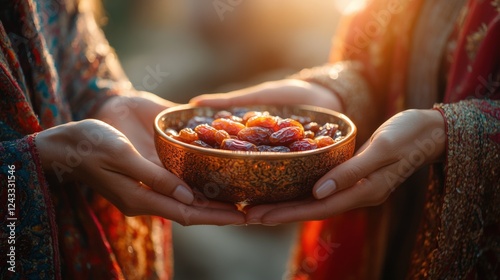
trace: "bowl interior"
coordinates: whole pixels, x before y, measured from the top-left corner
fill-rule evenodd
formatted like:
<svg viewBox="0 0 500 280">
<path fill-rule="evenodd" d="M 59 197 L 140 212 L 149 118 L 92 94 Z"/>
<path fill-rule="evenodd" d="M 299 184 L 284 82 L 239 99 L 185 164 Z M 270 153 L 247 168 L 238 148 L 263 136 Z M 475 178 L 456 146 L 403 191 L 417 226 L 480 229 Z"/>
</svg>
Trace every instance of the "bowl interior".
<svg viewBox="0 0 500 280">
<path fill-rule="evenodd" d="M 259 105 L 240 107 L 215 108 L 211 107 L 198 107 L 190 105 L 181 105 L 167 109 L 158 115 L 155 122 L 155 128 L 160 136 L 175 145 L 179 145 L 189 150 L 215 154 L 232 157 L 249 156 L 277 156 L 281 157 L 294 156 L 298 154 L 310 154 L 319 153 L 326 149 L 330 149 L 341 144 L 356 136 L 356 127 L 349 118 L 342 114 L 331 110 L 313 106 L 303 105 L 284 106 L 268 105 Z M 293 116 L 307 117 L 321 125 L 328 122 L 338 124 L 344 138 L 333 145 L 313 150 L 297 152 L 281 153 L 259 152 L 244 152 L 205 148 L 192 145 L 174 139 L 165 135 L 165 130 L 168 128 L 179 130 L 185 127 L 188 121 L 194 116 L 211 117 L 220 110 L 226 110 L 230 112 L 247 111 L 266 111 L 275 116 L 279 116 L 285 118 Z"/>
</svg>

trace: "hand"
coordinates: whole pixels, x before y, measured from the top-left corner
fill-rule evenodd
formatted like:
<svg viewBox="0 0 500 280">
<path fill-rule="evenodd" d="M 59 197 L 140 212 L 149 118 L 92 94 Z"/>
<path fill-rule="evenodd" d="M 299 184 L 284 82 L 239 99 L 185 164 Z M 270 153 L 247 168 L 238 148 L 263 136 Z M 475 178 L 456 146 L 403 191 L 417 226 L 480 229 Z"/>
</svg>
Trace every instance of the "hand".
<svg viewBox="0 0 500 280">
<path fill-rule="evenodd" d="M 375 131 L 371 138 L 358 152 L 354 157 L 333 169 L 329 172 L 316 183 L 313 190 L 314 198 L 304 200 L 257 206 L 248 210 L 247 217 L 247 223 L 277 224 L 295 221 L 324 219 L 355 208 L 378 205 L 384 202 L 394 189 L 423 165 L 439 160 L 444 153 L 446 139 L 444 119 L 437 110 L 409 110 L 398 114 L 387 121 Z"/>
<path fill-rule="evenodd" d="M 160 166 L 163 166 L 158 158 L 154 143 L 154 120 L 158 113 L 177 104 L 171 102 L 161 98 L 151 93 L 145 92 L 138 92 L 131 96 L 120 95 L 110 99 L 105 103 L 101 107 L 93 117 L 109 124 L 123 133 L 130 141 L 142 156 Z"/>
<path fill-rule="evenodd" d="M 86 120 L 62 125 L 40 132 L 36 137 L 36 143 L 43 169 L 47 172 L 52 173 L 60 180 L 79 180 L 88 185 L 120 209 L 127 216 L 144 215 L 155 215 L 170 219 L 184 225 L 193 224 L 240 224 L 245 222 L 244 216 L 233 207 L 225 204 L 206 201 L 196 201 L 195 196 L 182 180 L 146 158 L 137 151 L 126 136 L 106 123 L 96 120 Z"/>
<path fill-rule="evenodd" d="M 319 85 L 299 80 L 290 79 L 268 82 L 255 86 L 223 94 L 209 94 L 201 95 L 192 99 L 189 103 L 202 106 L 225 107 L 261 104 L 277 105 L 300 104 L 305 104 L 324 107 L 337 111 L 342 112 L 342 108 L 341 103 L 338 97 L 327 89 Z"/>
</svg>

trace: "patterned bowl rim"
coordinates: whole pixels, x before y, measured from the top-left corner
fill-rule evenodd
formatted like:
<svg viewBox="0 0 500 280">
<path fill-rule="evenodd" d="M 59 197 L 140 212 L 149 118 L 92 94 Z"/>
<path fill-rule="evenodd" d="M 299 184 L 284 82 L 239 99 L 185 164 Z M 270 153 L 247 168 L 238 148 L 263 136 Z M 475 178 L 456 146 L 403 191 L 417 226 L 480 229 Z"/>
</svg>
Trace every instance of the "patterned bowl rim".
<svg viewBox="0 0 500 280">
<path fill-rule="evenodd" d="M 171 107 L 160 112 L 155 119 L 154 126 L 155 132 L 162 140 L 170 143 L 171 144 L 188 152 L 196 153 L 218 157 L 229 158 L 266 160 L 275 159 L 290 159 L 297 158 L 324 153 L 348 144 L 356 138 L 357 129 L 353 122 L 345 115 L 332 110 L 320 107 L 308 105 L 283 105 L 280 107 L 287 107 L 332 115 L 346 123 L 350 129 L 350 130 L 346 136 L 338 142 L 328 146 L 312 150 L 282 153 L 274 152 L 260 152 L 238 151 L 233 151 L 200 147 L 179 141 L 167 136 L 165 132 L 160 127 L 160 123 L 164 117 L 170 113 L 186 110 L 190 110 L 198 108 L 209 108 L 215 110 L 223 110 L 228 108 L 221 107 L 197 106 L 189 104 L 184 104 Z M 270 106 L 268 105 L 254 105 L 257 106 Z"/>
</svg>

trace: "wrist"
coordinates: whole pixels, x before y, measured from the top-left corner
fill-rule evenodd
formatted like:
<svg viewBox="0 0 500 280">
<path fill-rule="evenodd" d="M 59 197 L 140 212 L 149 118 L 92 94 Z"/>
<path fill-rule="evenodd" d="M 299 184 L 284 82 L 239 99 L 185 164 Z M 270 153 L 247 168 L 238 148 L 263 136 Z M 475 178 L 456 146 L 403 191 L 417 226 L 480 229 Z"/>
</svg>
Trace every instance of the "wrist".
<svg viewBox="0 0 500 280">
<path fill-rule="evenodd" d="M 447 138 L 446 129 L 446 125 L 445 120 L 442 114 L 442 112 L 436 109 L 430 109 L 428 110 L 423 110 L 426 117 L 429 129 L 429 138 L 434 146 L 435 144 L 435 152 L 432 158 L 432 162 L 440 162 L 444 160 Z"/>
<path fill-rule="evenodd" d="M 276 92 L 282 92 L 287 93 L 290 97 L 286 103 L 304 104 L 326 108 L 341 112 L 342 108 L 340 99 L 327 88 L 321 85 L 316 83 L 293 78 L 289 78 L 283 80 L 266 82 L 257 86 L 256 91 L 267 92 L 272 95 Z"/>
<path fill-rule="evenodd" d="M 345 110 L 342 99 L 340 97 L 337 92 L 322 85 L 318 83 L 304 81 L 308 84 L 306 86 L 310 91 L 315 92 L 322 96 L 322 106 L 333 110 L 342 113 L 344 113 Z"/>
<path fill-rule="evenodd" d="M 66 149 L 71 143 L 71 133 L 68 128 L 68 125 L 60 125 L 55 127 L 47 129 L 38 133 L 35 139 L 36 146 L 42 166 L 43 170 L 49 173 L 53 171 L 53 167 L 54 163 L 64 163 L 64 156 Z"/>
</svg>

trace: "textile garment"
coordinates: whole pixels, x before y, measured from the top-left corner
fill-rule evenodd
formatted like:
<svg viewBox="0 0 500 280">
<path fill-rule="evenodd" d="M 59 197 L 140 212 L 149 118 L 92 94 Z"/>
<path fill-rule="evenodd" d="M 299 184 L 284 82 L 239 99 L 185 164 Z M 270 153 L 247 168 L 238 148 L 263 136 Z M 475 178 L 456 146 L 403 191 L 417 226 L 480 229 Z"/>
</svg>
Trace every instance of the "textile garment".
<svg viewBox="0 0 500 280">
<path fill-rule="evenodd" d="M 97 24 L 87 2 L 44 0 L 1 0 L 0 5 L 0 198 L 1 203 L 0 216 L 2 227 L 0 231 L 0 279 L 168 279 L 171 275 L 170 222 L 154 217 L 126 217 L 113 206 L 78 182 L 61 182 L 42 171 L 35 140 L 36 133 L 60 124 L 91 117 L 103 102 L 123 92 L 132 90 L 130 83 L 123 73 L 115 55 Z"/>
<path fill-rule="evenodd" d="M 441 112 L 446 122 L 446 153 L 444 161 L 420 170 L 400 186 L 383 205 L 350 211 L 323 221 L 306 222 L 301 229 L 301 233 L 288 275 L 293 279 L 497 279 L 500 275 L 500 141 L 500 2 L 496 0 L 441 1 L 393 0 L 368 0 L 362 10 L 346 17 L 334 39 L 330 64 L 309 71 L 303 79 L 321 84 L 336 93 L 343 101 L 348 116 L 373 132 L 382 122 L 396 113 L 409 108 L 429 109 L 433 108 Z M 346 85 L 342 71 L 357 73 L 348 75 L 368 86 Z"/>
</svg>

